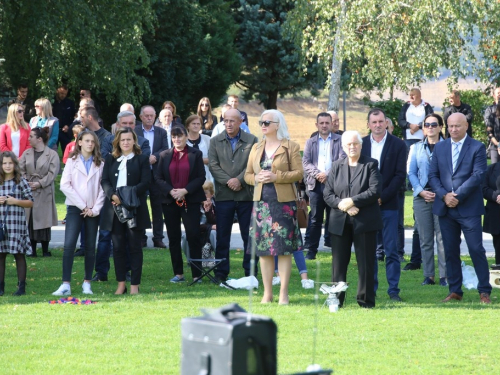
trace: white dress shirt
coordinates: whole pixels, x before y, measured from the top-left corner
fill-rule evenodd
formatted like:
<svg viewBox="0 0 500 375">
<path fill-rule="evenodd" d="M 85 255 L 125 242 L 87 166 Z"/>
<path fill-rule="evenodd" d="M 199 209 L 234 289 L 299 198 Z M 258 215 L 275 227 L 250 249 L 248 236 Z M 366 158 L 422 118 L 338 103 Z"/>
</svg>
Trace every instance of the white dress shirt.
<svg viewBox="0 0 500 375">
<path fill-rule="evenodd" d="M 371 157 L 375 159 L 379 162 L 379 170 L 381 167 L 381 156 L 385 142 L 387 138 L 387 130 L 382 140 L 378 142 L 373 139 L 373 135 L 370 135 L 371 147 Z"/>
</svg>

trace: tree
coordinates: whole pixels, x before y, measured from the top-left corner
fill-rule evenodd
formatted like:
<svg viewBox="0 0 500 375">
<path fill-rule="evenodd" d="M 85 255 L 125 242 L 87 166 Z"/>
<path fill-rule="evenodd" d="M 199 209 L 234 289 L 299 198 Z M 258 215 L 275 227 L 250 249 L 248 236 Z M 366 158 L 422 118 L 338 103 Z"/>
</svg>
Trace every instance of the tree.
<svg viewBox="0 0 500 375">
<path fill-rule="evenodd" d="M 63 82 L 75 91 L 86 86 L 95 93 L 99 93 L 108 101 L 141 103 L 150 94 L 147 80 L 137 74 L 137 70 L 146 67 L 149 63 L 149 56 L 141 41 L 142 34 L 152 26 L 153 16 L 151 10 L 152 0 L 131 1 L 125 0 L 116 1 L 108 0 L 83 0 L 65 1 L 47 0 L 42 3 L 25 0 L 12 1 L 2 0 L 1 5 L 1 16 L 0 23 L 2 30 L 0 41 L 0 56 L 4 57 L 3 70 L 8 81 L 14 86 L 25 81 L 29 86 L 33 96 L 44 96 L 52 98 L 58 85 Z"/>
<path fill-rule="evenodd" d="M 417 0 L 410 2 L 387 0 L 319 0 L 315 1 L 297 0 L 288 20 L 290 32 L 306 51 L 304 65 L 317 58 L 330 62 L 337 60 L 330 73 L 334 75 L 340 74 L 337 70 L 341 63 L 347 62 L 352 73 L 350 86 L 382 90 L 398 88 L 404 90 L 429 78 L 438 77 L 440 68 L 450 68 L 454 77 L 462 77 L 474 74 L 483 79 L 487 79 L 488 66 L 495 65 L 495 57 L 499 47 L 490 48 L 498 38 L 500 32 L 499 21 L 495 17 L 500 9 L 498 2 L 480 0 L 467 2 L 451 0 Z M 328 108 L 338 108 L 338 94 L 339 86 L 330 80 L 332 93 Z M 494 52 L 489 55 L 485 52 L 489 48 Z"/>
<path fill-rule="evenodd" d="M 282 28 L 286 20 L 288 12 L 294 8 L 293 1 L 281 0 L 272 1 L 268 0 L 239 0 L 233 6 L 235 19 L 240 26 L 236 42 L 239 52 L 244 60 L 244 67 L 237 84 L 246 90 L 243 97 L 250 99 L 255 97 L 268 109 L 277 107 L 278 95 L 292 94 L 304 90 L 310 90 L 314 92 L 322 86 L 323 76 L 323 66 L 313 59 L 309 60 L 301 70 L 301 49 L 288 37 L 283 35 Z"/>
<path fill-rule="evenodd" d="M 222 0 L 202 0 L 198 1 L 180 0 L 165 0 L 156 2 L 154 9 L 157 19 L 154 30 L 143 38 L 145 45 L 151 56 L 151 62 L 148 69 L 141 72 L 148 80 L 152 93 L 152 105 L 159 107 L 167 99 L 174 102 L 179 113 L 184 117 L 195 111 L 200 99 L 205 96 L 209 97 L 213 106 L 218 105 L 229 87 L 239 75 L 241 70 L 241 61 L 234 44 L 237 27 L 229 12 L 229 5 Z"/>
</svg>

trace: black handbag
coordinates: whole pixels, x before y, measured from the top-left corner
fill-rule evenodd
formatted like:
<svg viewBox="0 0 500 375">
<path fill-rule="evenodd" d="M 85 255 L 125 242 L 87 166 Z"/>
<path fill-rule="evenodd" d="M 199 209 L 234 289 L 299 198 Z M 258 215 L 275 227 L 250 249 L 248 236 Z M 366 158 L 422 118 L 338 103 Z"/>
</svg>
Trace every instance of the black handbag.
<svg viewBox="0 0 500 375">
<path fill-rule="evenodd" d="M 2 220 L 0 220 L 0 242 L 4 241 L 8 239 L 7 230 L 7 228 L 5 222 Z M 16 190 L 18 185 L 17 184 L 13 186 L 12 193 L 8 194 L 12 196 L 15 191 Z M 9 212 L 10 206 L 11 205 L 7 205 L 6 214 L 5 212 L 5 217 L 7 217 Z"/>
<path fill-rule="evenodd" d="M 136 209 L 140 204 L 139 198 L 137 197 L 136 188 L 135 186 L 124 186 L 117 188 L 117 194 L 122 204 L 113 206 L 116 214 L 121 223 L 125 223 L 125 221 L 130 229 L 137 227 L 136 213 Z"/>
</svg>

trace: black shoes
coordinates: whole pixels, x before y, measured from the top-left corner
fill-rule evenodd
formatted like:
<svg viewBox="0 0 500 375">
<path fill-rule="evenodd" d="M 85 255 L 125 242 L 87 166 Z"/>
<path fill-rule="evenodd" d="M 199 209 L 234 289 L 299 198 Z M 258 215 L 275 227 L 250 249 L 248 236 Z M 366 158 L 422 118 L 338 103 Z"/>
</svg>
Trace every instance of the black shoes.
<svg viewBox="0 0 500 375">
<path fill-rule="evenodd" d="M 5 284 L 6 283 L 2 281 L 1 283 L 0 281 L 0 296 L 3 296 L 4 294 Z"/>
<path fill-rule="evenodd" d="M 18 283 L 18 287 L 17 291 L 13 293 L 13 296 L 19 296 L 24 295 L 27 293 L 25 292 L 26 282 L 24 281 L 19 281 Z"/>
<path fill-rule="evenodd" d="M 403 271 L 406 271 L 417 270 L 421 268 L 421 264 L 417 264 L 409 262 L 409 263 L 405 264 L 407 265 L 403 268 Z"/>
<path fill-rule="evenodd" d="M 91 281 L 100 282 L 107 282 L 108 280 L 107 276 L 102 276 L 98 274 L 95 274 L 93 278 L 92 277 Z"/>
<path fill-rule="evenodd" d="M 43 252 L 43 257 L 51 257 L 52 256 L 51 252 L 46 251 L 48 252 Z"/>
<path fill-rule="evenodd" d="M 393 295 L 389 295 L 390 300 L 396 302 L 402 302 L 402 300 L 398 294 L 391 294 Z"/>
<path fill-rule="evenodd" d="M 435 281 L 433 280 L 429 277 L 425 277 L 424 281 L 420 284 L 423 285 L 435 285 Z"/>
<path fill-rule="evenodd" d="M 442 286 L 447 286 L 447 284 L 448 286 L 447 281 L 445 277 L 444 277 L 440 278 L 440 280 L 439 285 Z"/>
<path fill-rule="evenodd" d="M 305 258 L 305 259 L 310 260 L 314 260 L 316 259 L 316 255 L 317 253 L 318 252 L 314 251 L 309 250 L 306 255 Z"/>
<path fill-rule="evenodd" d="M 160 241 L 153 241 L 154 248 L 166 248 L 166 245 L 162 242 L 164 241 L 158 240 Z"/>
<path fill-rule="evenodd" d="M 79 248 L 79 249 L 76 250 L 74 254 L 74 256 L 79 256 L 83 257 L 85 254 L 85 253 L 84 249 Z"/>
</svg>

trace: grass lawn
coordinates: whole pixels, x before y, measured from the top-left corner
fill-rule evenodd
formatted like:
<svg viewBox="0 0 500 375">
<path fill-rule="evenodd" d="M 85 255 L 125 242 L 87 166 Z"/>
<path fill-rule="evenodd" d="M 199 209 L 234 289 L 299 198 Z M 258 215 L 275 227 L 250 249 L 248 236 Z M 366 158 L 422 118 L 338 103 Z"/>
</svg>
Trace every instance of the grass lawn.
<svg viewBox="0 0 500 375">
<path fill-rule="evenodd" d="M 52 258 L 28 259 L 28 295 L 16 298 L 10 295 L 15 289 L 15 269 L 12 257 L 8 256 L 6 296 L 0 297 L 0 344 L 2 348 L 2 374 L 180 374 L 181 337 L 180 322 L 183 317 L 200 316 L 200 308 L 216 308 L 235 301 L 248 310 L 248 291 L 229 291 L 206 282 L 193 287 L 171 284 L 167 281 L 172 275 L 168 251 L 146 250 L 141 294 L 137 296 L 113 296 L 116 285 L 113 281 L 93 284 L 95 306 L 51 305 L 47 302 L 55 298 L 51 294 L 60 284 L 62 250 L 55 249 Z M 447 287 L 419 285 L 423 278 L 421 271 L 403 272 L 400 285 L 403 303 L 390 303 L 385 292 L 387 286 L 383 266 L 379 273 L 380 285 L 376 308 L 370 311 L 359 308 L 355 301 L 357 271 L 354 259 L 349 268 L 347 303 L 345 309 L 333 314 L 326 309 L 315 309 L 314 291 L 302 289 L 296 269 L 293 270 L 289 306 L 260 305 L 262 286 L 255 292 L 254 313 L 272 317 L 278 326 L 278 361 L 280 374 L 288 374 L 305 369 L 312 361 L 314 320 L 318 317 L 317 353 L 314 362 L 333 369 L 336 374 L 428 374 L 494 373 L 500 362 L 498 358 L 498 335 L 494 324 L 499 315 L 498 290 L 493 290 L 491 306 L 479 305 L 477 291 L 466 291 L 462 302 L 443 305 L 439 301 L 447 295 Z M 76 258 L 72 286 L 75 297 L 83 298 L 80 285 L 83 275 L 83 259 Z M 331 257 L 326 253 L 319 253 L 321 281 L 329 281 Z M 233 277 L 242 277 L 242 252 L 234 251 L 232 257 Z M 316 274 L 316 263 L 308 263 L 311 277 Z M 319 300 L 321 305 L 327 297 L 321 294 Z M 190 353 L 196 361 L 198 353 Z"/>
</svg>

